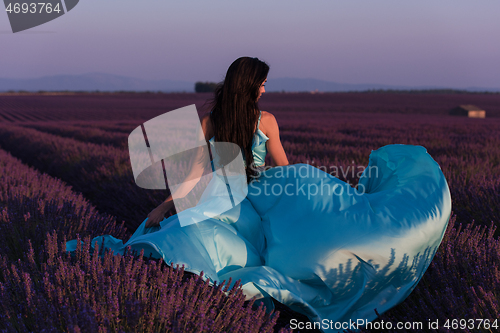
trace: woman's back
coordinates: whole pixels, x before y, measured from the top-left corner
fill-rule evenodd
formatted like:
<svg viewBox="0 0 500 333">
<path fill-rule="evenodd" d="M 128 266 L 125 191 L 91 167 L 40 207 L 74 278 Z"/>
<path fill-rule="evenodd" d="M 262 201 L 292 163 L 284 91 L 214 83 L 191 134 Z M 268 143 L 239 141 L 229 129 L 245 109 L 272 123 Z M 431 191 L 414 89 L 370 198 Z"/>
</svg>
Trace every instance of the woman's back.
<svg viewBox="0 0 500 333">
<path fill-rule="evenodd" d="M 275 118 L 271 113 L 265 111 L 261 111 L 255 128 L 252 146 L 252 150 L 255 166 L 264 166 L 267 153 L 269 153 L 274 164 L 278 166 L 284 165 L 288 165 L 288 161 L 279 137 L 279 128 Z M 206 140 L 207 141 L 213 144 L 214 140 L 214 132 L 210 118 L 210 113 L 202 117 L 201 121 Z M 244 162 L 246 167 L 245 155 L 243 155 Z"/>
<path fill-rule="evenodd" d="M 269 139 L 259 127 L 261 121 L 262 111 L 259 116 L 257 124 L 252 143 L 252 150 L 254 161 L 256 167 L 260 167 L 265 165 L 265 159 L 267 152 L 266 143 Z M 209 141 L 213 147 L 214 141 L 214 136 L 212 136 Z M 243 154 L 243 159 L 245 167 L 247 167 L 245 157 Z"/>
</svg>

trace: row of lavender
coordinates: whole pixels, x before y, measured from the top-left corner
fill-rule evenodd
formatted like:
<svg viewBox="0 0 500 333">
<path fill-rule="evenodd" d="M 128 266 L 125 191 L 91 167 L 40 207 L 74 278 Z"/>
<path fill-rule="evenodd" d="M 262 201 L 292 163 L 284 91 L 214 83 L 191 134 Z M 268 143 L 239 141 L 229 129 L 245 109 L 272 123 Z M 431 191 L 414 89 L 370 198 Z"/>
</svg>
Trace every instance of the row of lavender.
<svg viewBox="0 0 500 333">
<path fill-rule="evenodd" d="M 10 153 L 29 165 L 54 177 L 59 178 L 71 185 L 74 190 L 81 193 L 101 211 L 106 212 L 116 217 L 120 221 L 124 221 L 128 229 L 134 231 L 151 210 L 164 200 L 165 193 L 158 190 L 145 190 L 138 187 L 134 182 L 127 151 L 109 146 L 82 142 L 69 138 L 65 138 L 45 133 L 32 129 L 13 126 L 0 126 L 0 145 L 6 148 Z"/>
<path fill-rule="evenodd" d="M 314 165 L 343 166 L 345 172 L 348 165 L 367 166 L 370 152 L 388 144 L 408 144 L 424 146 L 440 166 L 448 182 L 452 194 L 453 208 L 458 220 L 465 223 L 474 220 L 479 224 L 488 226 L 491 222 L 500 223 L 500 119 L 472 119 L 447 116 L 423 116 L 362 114 L 330 114 L 310 113 L 307 121 L 301 124 L 293 117 L 282 117 L 280 124 L 283 128 L 282 135 L 286 151 L 293 152 L 292 160 L 300 162 L 315 160 Z M 346 173 L 347 178 L 342 174 L 334 175 L 357 183 L 356 177 Z"/>
<path fill-rule="evenodd" d="M 99 213 L 93 205 L 81 194 L 73 192 L 70 186 L 60 180 L 41 173 L 25 165 L 5 151 L 0 149 L 0 199 L 1 209 L 0 214 L 2 221 L 0 225 L 0 254 L 12 261 L 22 258 L 26 251 L 29 239 L 33 247 L 38 252 L 42 247 L 46 233 L 55 230 L 59 239 L 63 238 L 74 239 L 78 233 L 81 237 L 92 236 L 97 236 L 104 232 L 120 238 L 127 237 L 127 232 L 123 225 L 118 225 L 115 218 L 107 214 Z"/>
<path fill-rule="evenodd" d="M 175 332 L 212 332 L 217 331 L 252 332 L 272 332 L 278 315 L 266 315 L 264 309 L 253 306 L 253 302 L 245 302 L 245 298 L 237 284 L 229 291 L 228 284 L 211 286 L 196 274 L 187 279 L 182 269 L 175 269 L 158 262 L 130 254 L 117 256 L 99 251 L 98 244 L 95 251 L 91 251 L 90 242 L 92 237 L 102 234 L 110 234 L 123 239 L 127 233 L 122 224 L 118 226 L 112 216 L 100 214 L 81 194 L 76 194 L 64 183 L 25 165 L 0 148 L 0 300 L 0 330 L 8 332 L 42 331 L 49 332 L 131 332 L 155 332 L 167 330 Z M 65 252 L 65 240 L 74 238 L 85 239 L 73 256 Z"/>
<path fill-rule="evenodd" d="M 493 121 L 469 123 L 472 120 L 459 120 L 453 117 L 424 119 L 416 117 L 406 119 L 394 117 L 372 117 L 364 115 L 365 119 L 356 118 L 351 115 L 336 114 L 334 119 L 315 121 L 313 116 L 304 124 L 298 124 L 283 117 L 279 119 L 285 146 L 291 163 L 305 162 L 315 160 L 315 165 L 339 165 L 345 167 L 361 164 L 366 165 L 369 151 L 387 143 L 411 143 L 425 146 L 442 167 L 452 190 L 454 210 L 461 207 L 463 214 L 457 219 L 467 225 L 475 218 L 488 226 L 492 220 L 498 223 L 498 203 L 499 157 L 497 149 L 499 143 L 498 124 Z M 459 312 L 461 318 L 476 318 L 480 315 L 499 315 L 496 301 L 498 297 L 498 269 L 489 267 L 489 259 L 497 268 L 498 244 L 492 235 L 470 230 L 460 234 L 452 229 L 448 233 L 432 265 L 415 291 L 409 299 L 384 317 L 394 321 L 421 317 L 425 320 L 433 318 L 432 313 L 439 313 L 439 318 L 451 318 Z M 27 131 L 27 135 L 35 136 L 35 140 L 41 139 L 36 132 Z M 444 293 L 433 287 L 451 286 Z M 117 129 L 116 123 L 102 126 L 106 131 L 110 127 Z M 20 129 L 9 128 L 7 137 Z M 123 132 L 127 132 L 133 124 L 125 124 Z M 66 169 L 71 169 L 70 159 L 66 161 Z M 53 147 L 57 142 L 57 137 L 52 142 Z M 440 121 L 446 121 L 445 125 L 439 125 Z M 32 155 L 36 155 L 38 151 L 32 150 Z M 23 146 L 31 141 L 22 141 Z M 16 151 L 21 148 L 9 147 Z M 414 310 L 422 306 L 424 310 Z M 56 150 L 52 158 L 58 155 Z M 344 162 L 336 163 L 341 158 Z M 460 293 L 465 289 L 465 296 Z M 310 144 L 311 140 L 318 145 Z M 353 175 L 353 183 L 357 180 Z"/>
<path fill-rule="evenodd" d="M 283 144 L 290 163 L 308 163 L 316 166 L 343 180 L 356 184 L 361 171 L 367 165 L 370 152 L 384 145 L 396 143 L 422 145 L 440 165 L 448 181 L 452 194 L 454 211 L 460 220 L 468 221 L 473 220 L 480 224 L 487 225 L 500 219 L 500 150 L 496 149 L 500 146 L 500 120 L 466 119 L 451 117 L 412 117 L 404 115 L 365 115 L 310 113 L 306 122 L 306 117 L 286 117 L 282 115 L 279 119 Z M 128 133 L 139 125 L 136 121 L 121 124 L 114 123 L 43 123 L 25 123 L 21 125 L 59 136 L 70 138 L 83 142 L 91 142 L 98 145 L 105 144 L 107 154 L 121 154 L 120 168 L 130 170 L 127 154 Z M 107 209 L 111 213 L 126 220 L 128 226 L 132 227 L 136 224 L 126 218 L 141 218 L 132 212 L 123 213 Z M 125 176 L 127 180 L 120 179 L 116 188 L 124 187 L 123 183 L 128 183 L 127 192 L 140 190 Z M 92 189 L 76 187 L 88 197 L 93 197 Z M 42 134 L 36 132 L 19 133 L 16 137 L 29 135 L 33 136 Z M 64 149 L 72 149 L 73 142 L 60 147 Z M 147 203 L 148 207 L 153 208 L 156 201 L 152 200 Z M 55 170 L 53 176 L 62 176 L 61 172 Z M 109 177 L 109 172 L 103 177 L 94 177 L 90 179 Z M 58 140 L 57 137 L 50 136 L 51 141 Z M 98 146 L 91 146 L 87 149 L 97 149 Z M 73 184 L 74 180 L 62 178 Z M 140 193 L 138 197 L 145 198 L 144 193 Z M 109 165 L 107 169 L 112 169 L 114 165 Z M 107 151 L 113 147 L 113 152 Z M 268 156 L 267 164 L 271 162 Z M 47 135 L 45 140 L 50 141 Z"/>
<path fill-rule="evenodd" d="M 106 120 L 111 119 L 130 120 L 139 119 L 146 120 L 173 109 L 196 103 L 197 107 L 201 108 L 210 94 L 191 94 L 187 93 L 155 94 L 144 93 L 120 94 L 104 93 L 98 94 L 75 93 L 71 94 L 48 95 L 40 94 L 0 95 L 0 122 L 48 121 L 83 120 Z"/>
<path fill-rule="evenodd" d="M 177 276 L 175 271 L 164 272 L 153 262 L 147 274 L 139 274 L 146 264 L 128 257 L 112 260 L 109 255 L 100 268 L 96 256 L 91 256 L 89 249 L 85 248 L 77 254 L 76 264 L 65 256 L 61 244 L 57 248 L 57 236 L 53 234 L 45 240 L 45 245 L 41 244 L 43 232 L 53 228 L 73 239 L 77 233 L 90 235 L 110 233 L 122 238 L 125 231 L 118 229 L 113 232 L 111 220 L 98 215 L 89 218 L 84 214 L 64 211 L 62 207 L 86 207 L 79 210 L 97 214 L 80 195 L 76 195 L 58 181 L 27 168 L 4 152 L 2 156 L 2 223 L 2 244 L 8 244 L 14 234 L 25 234 L 17 244 L 11 244 L 2 251 L 2 299 L 13 300 L 5 303 L 4 317 L 11 316 L 9 322 L 27 326 L 8 326 L 17 330 L 29 330 L 40 323 L 33 319 L 41 315 L 54 320 L 43 322 L 57 328 L 70 331 L 77 327 L 91 330 L 100 324 L 112 329 L 122 323 L 127 329 L 144 328 L 149 318 L 137 316 L 139 309 L 156 313 L 156 298 L 144 293 L 132 293 L 139 285 L 160 295 L 169 295 L 166 307 L 174 306 L 171 291 L 180 288 L 185 298 L 193 292 L 180 283 L 180 277 L 172 278 L 169 284 L 152 287 L 143 281 L 156 281 L 159 275 Z M 455 228 L 453 219 L 433 263 L 412 295 L 401 305 L 381 317 L 385 322 L 418 321 L 425 323 L 439 318 L 443 324 L 447 318 L 496 318 L 499 314 L 497 301 L 500 290 L 498 268 L 500 248 L 498 241 L 493 238 L 494 227 L 485 230 L 468 225 L 463 233 Z M 104 304 L 96 301 L 110 290 L 116 291 L 109 296 L 118 300 L 119 306 L 92 309 L 92 305 Z M 77 305 L 75 299 L 95 300 L 89 305 Z M 177 319 L 170 323 L 186 325 L 194 320 L 190 317 L 189 321 Z M 26 198 L 37 198 L 36 205 L 25 205 Z M 54 207 L 41 210 L 40 206 L 47 207 L 46 200 L 52 200 Z M 115 318 L 104 325 L 100 321 L 104 318 Z M 133 278 L 125 279 L 131 271 L 138 273 Z M 129 288 L 116 290 L 117 285 L 125 285 Z M 47 314 L 58 313 L 57 320 Z M 167 327 L 158 322 L 154 328 Z M 13 313 L 21 314 L 20 318 L 12 318 Z M 15 198 L 25 198 L 19 204 Z M 86 315 L 76 317 L 77 311 Z M 181 332 L 185 326 L 176 328 Z M 100 289 L 90 288 L 99 285 Z M 89 295 L 91 289 L 95 294 Z M 75 296 L 76 290 L 81 293 Z"/>
<path fill-rule="evenodd" d="M 38 94 L 0 95 L 0 121 L 17 122 L 21 121 L 106 120 L 140 120 L 144 121 L 171 110 L 195 103 L 199 110 L 208 108 L 206 101 L 214 96 L 209 93 L 173 93 L 169 94 L 129 93 L 114 94 L 110 93 L 82 94 L 71 94 L 49 95 Z M 500 118 L 500 94 L 414 94 L 402 93 L 396 94 L 364 93 L 322 93 L 318 94 L 302 93 L 265 93 L 259 102 L 261 109 L 273 112 L 304 113 L 320 111 L 328 113 L 385 113 L 415 115 L 447 115 L 450 109 L 462 104 L 473 104 L 485 110 L 488 118 Z"/>
</svg>

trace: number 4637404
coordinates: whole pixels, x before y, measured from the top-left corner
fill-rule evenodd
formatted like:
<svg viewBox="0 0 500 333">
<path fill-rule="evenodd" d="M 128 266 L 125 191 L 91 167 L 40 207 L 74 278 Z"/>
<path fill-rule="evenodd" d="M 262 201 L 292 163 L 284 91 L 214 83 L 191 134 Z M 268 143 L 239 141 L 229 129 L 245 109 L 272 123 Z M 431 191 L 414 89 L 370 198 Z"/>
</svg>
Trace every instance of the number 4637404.
<svg viewBox="0 0 500 333">
<path fill-rule="evenodd" d="M 31 3 L 13 3 L 15 4 L 9 3 L 5 10 L 9 13 L 32 13 L 32 14 L 36 13 L 40 13 L 44 12 L 49 14 L 53 12 L 59 13 L 61 10 L 58 2 L 53 8 L 51 3 L 39 3 L 33 2 Z"/>
</svg>

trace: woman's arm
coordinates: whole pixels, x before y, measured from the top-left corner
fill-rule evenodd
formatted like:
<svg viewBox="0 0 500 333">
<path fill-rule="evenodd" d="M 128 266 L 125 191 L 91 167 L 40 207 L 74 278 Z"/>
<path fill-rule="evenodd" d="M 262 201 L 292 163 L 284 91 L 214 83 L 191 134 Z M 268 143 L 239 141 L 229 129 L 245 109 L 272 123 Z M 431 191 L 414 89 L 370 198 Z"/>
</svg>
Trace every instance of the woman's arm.
<svg viewBox="0 0 500 333">
<path fill-rule="evenodd" d="M 174 207 L 173 198 L 183 198 L 193 189 L 202 177 L 206 167 L 208 167 L 210 162 L 209 157 L 208 148 L 206 145 L 198 147 L 196 154 L 192 158 L 190 162 L 190 171 L 181 184 L 174 192 L 169 195 L 165 201 L 148 214 L 148 220 L 146 223 L 146 227 L 150 227 L 158 225 L 163 220 L 166 213 Z M 201 123 L 206 142 L 212 135 L 212 131 L 209 118 L 208 116 L 203 116 Z"/>
<path fill-rule="evenodd" d="M 266 112 L 264 117 L 263 115 L 262 120 L 264 124 L 266 132 L 265 134 L 269 139 L 266 143 L 266 148 L 270 155 L 275 166 L 283 166 L 289 164 L 287 157 L 281 142 L 279 134 L 279 126 L 273 114 Z"/>
</svg>

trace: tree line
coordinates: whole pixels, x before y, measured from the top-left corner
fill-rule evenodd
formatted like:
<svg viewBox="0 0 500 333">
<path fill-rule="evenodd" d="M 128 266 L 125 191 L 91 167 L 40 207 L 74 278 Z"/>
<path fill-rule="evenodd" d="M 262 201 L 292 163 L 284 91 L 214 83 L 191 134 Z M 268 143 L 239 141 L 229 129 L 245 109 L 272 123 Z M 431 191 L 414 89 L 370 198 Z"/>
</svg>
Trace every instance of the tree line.
<svg viewBox="0 0 500 333">
<path fill-rule="evenodd" d="M 217 83 L 213 82 L 203 82 L 199 81 L 195 83 L 195 91 L 196 93 L 209 92 L 214 92 L 217 86 Z"/>
</svg>

